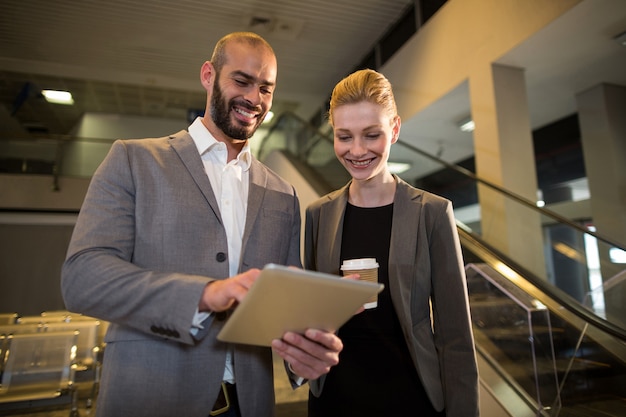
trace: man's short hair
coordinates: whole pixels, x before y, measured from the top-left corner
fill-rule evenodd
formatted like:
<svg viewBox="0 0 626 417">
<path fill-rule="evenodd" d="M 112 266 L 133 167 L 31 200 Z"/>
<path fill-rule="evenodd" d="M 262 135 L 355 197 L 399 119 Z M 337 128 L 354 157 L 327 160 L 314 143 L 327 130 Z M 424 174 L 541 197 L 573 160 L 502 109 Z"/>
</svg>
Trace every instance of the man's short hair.
<svg viewBox="0 0 626 417">
<path fill-rule="evenodd" d="M 226 49 L 226 45 L 231 42 L 243 43 L 255 48 L 264 47 L 268 49 L 274 56 L 275 54 L 272 47 L 267 41 L 257 34 L 252 32 L 233 32 L 221 38 L 217 43 L 212 54 L 211 61 L 215 69 L 219 72 L 224 65 L 227 59 Z"/>
</svg>

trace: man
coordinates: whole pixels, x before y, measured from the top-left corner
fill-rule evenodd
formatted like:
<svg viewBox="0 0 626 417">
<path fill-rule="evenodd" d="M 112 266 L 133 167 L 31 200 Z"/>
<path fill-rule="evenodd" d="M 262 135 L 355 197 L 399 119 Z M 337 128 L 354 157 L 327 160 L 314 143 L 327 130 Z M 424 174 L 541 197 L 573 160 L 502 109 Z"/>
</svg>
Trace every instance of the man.
<svg viewBox="0 0 626 417">
<path fill-rule="evenodd" d="M 242 300 L 259 274 L 259 268 L 268 263 L 300 266 L 300 223 L 299 204 L 294 188 L 252 157 L 247 143 L 271 107 L 277 72 L 276 56 L 268 43 L 256 34 L 238 32 L 226 36 L 217 43 L 211 61 L 203 63 L 199 78 L 208 95 L 205 116 L 194 121 L 187 131 L 163 138 L 116 141 L 92 179 L 72 237 L 62 275 L 62 291 L 68 309 L 110 321 L 96 412 L 98 416 L 192 416 L 224 415 L 264 417 L 274 415 L 274 399 L 271 348 L 225 344 L 215 338 L 232 308 Z M 342 344 L 334 334 L 311 329 L 304 335 L 289 333 L 272 343 L 275 350 L 286 360 L 292 380 L 317 378 L 337 363 Z M 227 396 L 229 405 L 220 403 Z"/>
</svg>

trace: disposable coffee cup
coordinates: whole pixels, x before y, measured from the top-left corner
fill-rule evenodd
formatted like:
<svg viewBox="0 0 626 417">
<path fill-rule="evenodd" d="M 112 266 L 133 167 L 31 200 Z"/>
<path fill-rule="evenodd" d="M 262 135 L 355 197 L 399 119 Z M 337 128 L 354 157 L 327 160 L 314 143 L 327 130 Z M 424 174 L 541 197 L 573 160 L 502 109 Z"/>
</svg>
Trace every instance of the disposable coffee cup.
<svg viewBox="0 0 626 417">
<path fill-rule="evenodd" d="M 343 276 L 354 274 L 359 274 L 360 280 L 378 283 L 378 269 L 379 265 L 375 258 L 362 258 L 356 259 L 344 260 L 342 264 L 341 269 Z M 377 308 L 378 296 L 376 293 L 373 297 L 364 304 L 365 309 Z"/>
</svg>

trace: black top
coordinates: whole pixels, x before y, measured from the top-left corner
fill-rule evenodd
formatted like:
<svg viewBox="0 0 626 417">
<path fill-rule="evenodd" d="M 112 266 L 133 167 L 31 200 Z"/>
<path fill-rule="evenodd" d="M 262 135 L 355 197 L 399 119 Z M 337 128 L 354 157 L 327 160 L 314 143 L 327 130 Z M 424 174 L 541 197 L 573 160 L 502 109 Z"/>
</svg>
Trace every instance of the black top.
<svg viewBox="0 0 626 417">
<path fill-rule="evenodd" d="M 420 381 L 410 355 L 391 299 L 388 269 L 393 208 L 393 204 L 374 208 L 360 208 L 348 203 L 344 219 L 340 260 L 360 258 L 375 258 L 379 264 L 378 280 L 386 286 L 378 298 L 378 307 L 367 310 L 351 318 L 337 333 L 345 346 L 339 357 L 339 364 L 332 368 L 327 376 L 320 398 L 309 395 L 309 416 L 329 417 L 336 416 L 383 416 L 400 415 L 439 416 L 433 409 Z"/>
</svg>

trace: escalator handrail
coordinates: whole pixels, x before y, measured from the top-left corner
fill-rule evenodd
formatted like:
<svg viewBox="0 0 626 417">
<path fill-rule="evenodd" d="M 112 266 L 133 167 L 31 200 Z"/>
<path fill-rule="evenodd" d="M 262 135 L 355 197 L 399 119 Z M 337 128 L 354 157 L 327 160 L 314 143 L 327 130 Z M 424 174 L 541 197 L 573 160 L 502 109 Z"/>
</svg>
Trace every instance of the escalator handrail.
<svg viewBox="0 0 626 417">
<path fill-rule="evenodd" d="M 569 295 L 545 280 L 540 278 L 514 261 L 504 254 L 486 242 L 476 234 L 468 230 L 462 225 L 457 224 L 457 229 L 461 240 L 466 242 L 466 245 L 475 247 L 490 254 L 515 272 L 562 306 L 567 310 L 584 321 L 609 334 L 615 337 L 621 341 L 626 343 L 626 330 L 597 315 L 583 306 L 576 300 Z"/>
<path fill-rule="evenodd" d="M 543 207 L 539 207 L 532 201 L 509 190 L 487 180 L 481 178 L 469 170 L 457 165 L 449 163 L 414 146 L 405 142 L 398 140 L 397 142 L 417 153 L 461 174 L 495 190 L 502 194 L 541 214 L 551 218 L 561 224 L 564 224 L 577 230 L 584 234 L 587 234 L 609 245 L 625 251 L 624 246 L 597 232 L 591 231 L 582 226 L 555 212 Z"/>
<path fill-rule="evenodd" d="M 626 331 L 620 327 L 596 315 L 582 306 L 570 296 L 548 282 L 534 275 L 485 242 L 474 233 L 467 230 L 463 226 L 458 226 L 459 234 L 502 261 L 513 270 L 525 278 L 537 288 L 562 305 L 573 314 L 621 340 L 626 342 Z M 414 151 L 464 175 L 474 179 L 494 189 L 507 195 L 541 213 L 584 233 L 589 234 L 604 242 L 619 248 L 620 246 L 597 234 L 590 231 L 551 211 L 537 206 L 532 202 L 488 181 L 480 179 L 470 171 L 447 162 L 405 143 L 401 143 Z M 260 147 L 261 152 L 267 140 L 278 126 L 281 120 L 286 117 L 296 118 L 302 125 L 316 136 L 316 142 L 320 140 L 326 140 L 332 145 L 332 140 L 328 135 L 317 129 L 294 114 L 286 111 L 279 116 L 263 140 Z M 302 158 L 302 155 L 294 155 L 298 158 Z"/>
<path fill-rule="evenodd" d="M 539 207 L 532 201 L 509 190 L 482 178 L 479 177 L 469 170 L 454 164 L 445 161 L 436 156 L 422 150 L 398 138 L 397 143 L 441 165 L 488 187 L 495 190 L 500 193 L 545 216 L 549 217 L 561 224 L 566 225 L 584 234 L 590 235 L 606 244 L 626 252 L 625 245 L 613 241 L 609 238 L 597 232 L 591 231 L 582 226 L 555 212 L 543 207 Z M 283 113 L 277 118 L 277 122 L 270 128 L 261 145 L 261 150 L 265 141 L 273 132 L 283 118 L 290 117 L 297 120 L 316 137 L 316 143 L 320 140 L 328 141 L 332 145 L 333 141 L 332 137 L 318 129 L 295 114 L 288 111 Z M 312 148 L 309 145 L 307 149 Z M 296 156 L 300 158 L 301 154 Z"/>
</svg>

